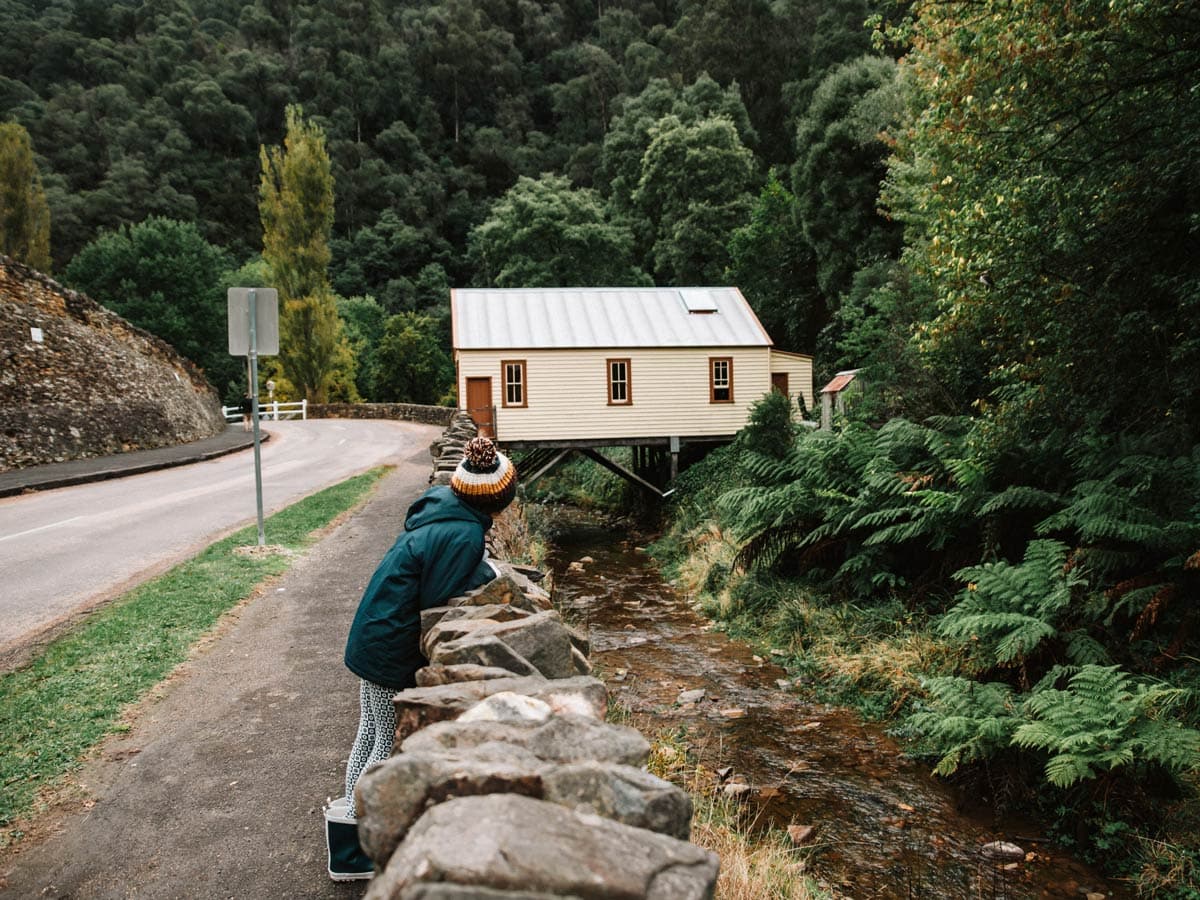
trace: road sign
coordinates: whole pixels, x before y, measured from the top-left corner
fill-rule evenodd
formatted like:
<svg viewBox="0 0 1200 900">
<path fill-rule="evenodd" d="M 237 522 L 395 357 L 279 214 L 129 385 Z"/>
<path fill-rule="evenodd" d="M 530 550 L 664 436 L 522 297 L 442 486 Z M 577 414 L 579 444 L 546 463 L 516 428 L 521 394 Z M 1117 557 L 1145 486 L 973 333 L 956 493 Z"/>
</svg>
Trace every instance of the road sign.
<svg viewBox="0 0 1200 900">
<path fill-rule="evenodd" d="M 258 534 L 258 546 L 265 545 L 262 487 L 257 361 L 260 355 L 278 355 L 278 295 L 274 288 L 229 288 L 228 293 L 228 311 L 229 349 L 230 355 L 246 355 L 249 369 L 248 395 L 251 399 Z"/>
<path fill-rule="evenodd" d="M 229 354 L 237 356 L 249 356 L 251 348 L 249 316 L 251 290 L 255 295 L 256 323 L 255 327 L 256 351 L 258 356 L 278 355 L 279 349 L 278 300 L 277 290 L 270 288 L 229 288 L 228 293 L 228 330 Z"/>
</svg>

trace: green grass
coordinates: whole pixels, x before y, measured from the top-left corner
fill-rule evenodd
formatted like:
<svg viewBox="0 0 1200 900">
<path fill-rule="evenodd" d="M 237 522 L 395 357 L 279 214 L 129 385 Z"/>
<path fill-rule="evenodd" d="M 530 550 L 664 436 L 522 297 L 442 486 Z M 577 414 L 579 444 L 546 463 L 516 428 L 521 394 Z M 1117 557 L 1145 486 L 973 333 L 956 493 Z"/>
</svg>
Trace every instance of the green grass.
<svg viewBox="0 0 1200 900">
<path fill-rule="evenodd" d="M 0 847 L 20 836 L 8 827 L 34 810 L 40 792 L 59 783 L 106 734 L 122 730 L 121 713 L 167 676 L 223 614 L 249 596 L 263 581 L 288 569 L 291 559 L 285 554 L 242 555 L 235 548 L 257 544 L 257 525 L 237 532 L 95 613 L 79 628 L 53 642 L 29 665 L 0 677 L 0 829 Z M 269 544 L 299 550 L 315 541 L 314 533 L 362 500 L 386 470 L 380 467 L 306 498 L 266 519 L 265 532 Z"/>
</svg>

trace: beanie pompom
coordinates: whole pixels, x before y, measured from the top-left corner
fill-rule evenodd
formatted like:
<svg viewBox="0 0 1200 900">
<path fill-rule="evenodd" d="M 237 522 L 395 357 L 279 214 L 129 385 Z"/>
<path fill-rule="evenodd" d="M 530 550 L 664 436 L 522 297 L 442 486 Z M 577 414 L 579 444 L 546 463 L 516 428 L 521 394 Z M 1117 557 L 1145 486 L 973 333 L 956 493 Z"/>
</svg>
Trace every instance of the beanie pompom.
<svg viewBox="0 0 1200 900">
<path fill-rule="evenodd" d="M 492 441 L 484 437 L 477 437 L 470 440 L 464 448 L 464 455 L 451 477 L 450 488 L 460 499 L 483 512 L 490 514 L 504 509 L 514 498 L 517 485 L 517 475 L 515 467 L 508 458 L 496 448 Z"/>
</svg>

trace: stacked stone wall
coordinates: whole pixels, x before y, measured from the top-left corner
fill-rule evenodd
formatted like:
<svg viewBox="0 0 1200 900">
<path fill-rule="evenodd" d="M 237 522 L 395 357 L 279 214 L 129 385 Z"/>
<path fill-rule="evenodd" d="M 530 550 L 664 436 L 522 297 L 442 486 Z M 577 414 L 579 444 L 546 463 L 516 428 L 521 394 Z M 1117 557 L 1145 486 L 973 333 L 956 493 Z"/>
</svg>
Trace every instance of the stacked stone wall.
<svg viewBox="0 0 1200 900">
<path fill-rule="evenodd" d="M 194 364 L 178 355 L 171 346 L 84 296 L 9 258 L 0 255 L 0 472 L 40 464 L 178 444 L 210 437 L 226 428 L 217 394 Z M 33 328 L 40 332 L 41 340 L 35 340 Z"/>
<path fill-rule="evenodd" d="M 449 407 L 396 403 L 341 403 L 313 404 L 309 403 L 307 416 L 314 418 L 388 419 L 415 422 L 425 424 L 447 426 L 456 414 L 456 409 Z"/>
<path fill-rule="evenodd" d="M 590 672 L 587 637 L 560 619 L 536 571 L 497 561 L 498 577 L 483 587 L 422 613 L 422 649 L 430 663 L 417 674 L 418 687 L 397 694 L 397 750 L 390 759 L 365 771 L 356 788 L 360 840 L 377 867 L 367 900 L 524 900 L 626 898 L 630 900 L 706 900 L 714 895 L 719 862 L 715 855 L 689 842 L 692 801 L 684 790 L 645 771 L 650 745 L 634 728 L 606 723 L 607 690 Z M 432 481 L 445 484 L 475 429 L 466 414 L 458 414 L 432 449 L 436 461 Z"/>
</svg>

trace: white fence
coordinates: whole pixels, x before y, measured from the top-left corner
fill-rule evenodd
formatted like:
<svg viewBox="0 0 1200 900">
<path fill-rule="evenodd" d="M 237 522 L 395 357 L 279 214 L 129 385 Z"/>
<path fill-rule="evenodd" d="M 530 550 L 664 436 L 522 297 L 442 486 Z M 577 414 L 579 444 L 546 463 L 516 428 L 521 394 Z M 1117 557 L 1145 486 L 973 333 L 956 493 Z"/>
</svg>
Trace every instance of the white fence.
<svg viewBox="0 0 1200 900">
<path fill-rule="evenodd" d="M 260 421 L 278 421 L 284 419 L 307 419 L 307 399 L 293 402 L 284 402 L 272 401 L 259 404 L 259 415 Z M 222 405 L 222 412 L 226 421 L 230 423 L 240 421 L 243 416 L 241 405 L 229 407 Z"/>
</svg>

